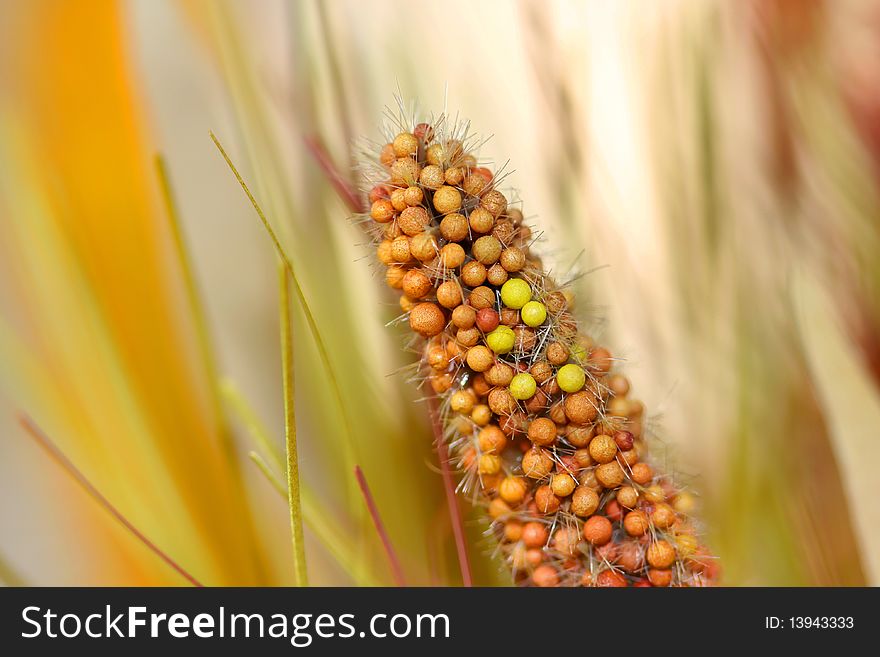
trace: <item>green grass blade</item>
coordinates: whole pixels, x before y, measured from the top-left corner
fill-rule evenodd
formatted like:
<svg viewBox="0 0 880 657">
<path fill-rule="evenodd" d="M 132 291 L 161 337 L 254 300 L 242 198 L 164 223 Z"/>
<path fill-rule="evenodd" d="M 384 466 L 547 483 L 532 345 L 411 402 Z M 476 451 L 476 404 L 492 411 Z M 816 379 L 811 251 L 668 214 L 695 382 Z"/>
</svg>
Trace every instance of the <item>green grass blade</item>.
<svg viewBox="0 0 880 657">
<path fill-rule="evenodd" d="M 243 424 L 249 436 L 256 442 L 262 453 L 270 459 L 278 472 L 283 472 L 285 468 L 283 455 L 277 445 L 271 439 L 268 431 L 265 426 L 233 380 L 225 377 L 219 383 L 220 393 L 231 409 Z"/>
<path fill-rule="evenodd" d="M 359 586 L 379 586 L 380 582 L 362 568 L 357 566 L 362 560 L 358 554 L 350 548 L 352 542 L 334 521 L 334 517 L 318 500 L 316 495 L 305 481 L 300 480 L 300 491 L 303 521 L 326 550 Z M 250 403 L 231 379 L 225 378 L 220 382 L 220 389 L 231 410 L 245 426 L 246 432 L 275 465 L 275 470 L 260 453 L 251 450 L 249 457 L 281 496 L 287 501 L 287 489 L 277 473 L 285 471 L 284 460 L 280 451 L 270 438 L 269 433 Z"/>
<path fill-rule="evenodd" d="M 358 562 L 357 556 L 349 548 L 350 542 L 343 533 L 331 520 L 332 516 L 328 514 L 318 502 L 314 494 L 305 484 L 301 482 L 301 498 L 304 522 L 336 561 L 352 578 L 360 586 L 372 587 L 381 585 L 376 579 L 358 569 L 354 571 L 348 571 L 351 565 Z M 285 486 L 262 456 L 254 451 L 250 451 L 249 456 L 261 472 L 282 498 L 287 499 L 287 492 Z"/>
<path fill-rule="evenodd" d="M 287 491 L 284 484 L 261 455 L 255 451 L 249 451 L 248 456 L 251 460 L 258 468 L 272 486 L 283 498 L 287 499 Z"/>
<path fill-rule="evenodd" d="M 287 483 L 292 542 L 294 555 L 294 573 L 297 586 L 307 586 L 308 582 L 304 541 L 300 492 L 298 458 L 296 438 L 293 355 L 293 339 L 289 308 L 290 300 L 290 282 L 289 269 L 285 263 L 281 263 L 279 267 L 280 293 L 280 314 L 283 386 L 285 421 L 285 439 L 287 462 Z"/>
<path fill-rule="evenodd" d="M 215 134 L 211 131 L 210 136 L 219 151 L 257 214 L 277 253 L 288 269 L 294 290 L 301 306 L 311 334 L 325 368 L 345 429 L 345 458 L 351 472 L 357 463 L 355 441 L 350 417 L 335 370 L 333 366 L 324 340 L 318 328 L 316 321 L 297 278 L 292 262 L 268 219 L 248 186 Z M 357 490 L 353 484 L 349 484 L 354 492 L 357 498 Z"/>
</svg>

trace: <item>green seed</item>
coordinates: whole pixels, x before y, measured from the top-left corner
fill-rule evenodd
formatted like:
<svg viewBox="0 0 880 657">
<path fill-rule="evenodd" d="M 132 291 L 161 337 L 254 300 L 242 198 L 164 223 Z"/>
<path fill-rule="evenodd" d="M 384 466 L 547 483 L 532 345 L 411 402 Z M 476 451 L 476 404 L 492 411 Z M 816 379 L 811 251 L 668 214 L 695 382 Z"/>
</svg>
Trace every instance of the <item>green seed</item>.
<svg viewBox="0 0 880 657">
<path fill-rule="evenodd" d="M 534 396 L 537 386 L 535 379 L 528 373 L 519 373 L 513 377 L 509 386 L 510 393 L 516 400 L 527 400 Z"/>
<path fill-rule="evenodd" d="M 559 369 L 556 379 L 560 389 L 568 393 L 574 393 L 580 390 L 584 387 L 586 378 L 584 370 L 580 366 L 573 364 L 567 364 Z"/>
<path fill-rule="evenodd" d="M 531 327 L 536 327 L 541 325 L 545 320 L 547 316 L 547 311 L 545 305 L 537 301 L 530 301 L 521 308 L 521 318 L 524 323 Z"/>
<path fill-rule="evenodd" d="M 486 344 L 494 352 L 498 354 L 505 354 L 512 350 L 515 343 L 515 335 L 512 329 L 505 325 L 500 325 L 486 336 Z"/>
<path fill-rule="evenodd" d="M 509 279 L 502 287 L 500 292 L 502 301 L 506 307 L 517 309 L 521 309 L 530 301 L 532 293 L 531 288 L 527 282 L 521 279 Z"/>
</svg>

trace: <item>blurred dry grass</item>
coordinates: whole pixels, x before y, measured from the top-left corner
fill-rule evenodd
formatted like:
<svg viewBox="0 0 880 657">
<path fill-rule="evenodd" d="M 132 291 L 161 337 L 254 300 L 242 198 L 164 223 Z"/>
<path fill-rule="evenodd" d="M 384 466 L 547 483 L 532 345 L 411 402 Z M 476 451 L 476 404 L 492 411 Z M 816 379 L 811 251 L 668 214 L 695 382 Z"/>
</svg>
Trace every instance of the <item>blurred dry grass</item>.
<svg viewBox="0 0 880 657">
<path fill-rule="evenodd" d="M 1 551 L 9 566 L 34 583 L 175 583 L 172 573 L 116 528 L 7 422 L 15 408 L 26 408 L 130 518 L 207 583 L 291 583 L 286 507 L 246 456 L 253 443 L 235 420 L 235 455 L 224 456 L 222 416 L 211 405 L 211 388 L 151 162 L 157 151 L 165 156 L 221 371 L 238 385 L 281 448 L 282 418 L 275 271 L 272 248 L 206 135 L 213 128 L 244 172 L 290 253 L 346 402 L 341 410 L 299 304 L 293 305 L 301 473 L 312 499 L 333 525 L 331 534 L 306 529 L 311 583 L 390 582 L 390 574 L 356 489 L 353 463 L 362 465 L 411 583 L 457 582 L 449 526 L 423 408 L 395 370 L 408 361 L 393 330 L 382 326 L 399 312 L 371 275 L 360 236 L 302 143 L 317 135 L 345 171 L 352 137 L 376 134 L 377 117 L 399 89 L 428 112 L 456 108 L 480 131 L 495 134 L 482 153 L 516 169 L 509 179 L 545 234 L 545 248 L 560 268 L 594 269 L 579 284 L 580 307 L 621 355 L 668 448 L 670 466 L 703 495 L 710 542 L 723 559 L 726 584 L 877 584 L 880 579 L 880 510 L 872 503 L 880 457 L 880 263 L 880 142 L 878 138 L 880 9 L 874 1 L 498 2 L 401 3 L 160 1 L 3 4 L 0 105 L 0 386 L 3 402 Z M 475 558 L 479 583 L 502 582 L 489 559 Z M 342 543 L 363 562 L 339 564 L 330 554 Z"/>
</svg>

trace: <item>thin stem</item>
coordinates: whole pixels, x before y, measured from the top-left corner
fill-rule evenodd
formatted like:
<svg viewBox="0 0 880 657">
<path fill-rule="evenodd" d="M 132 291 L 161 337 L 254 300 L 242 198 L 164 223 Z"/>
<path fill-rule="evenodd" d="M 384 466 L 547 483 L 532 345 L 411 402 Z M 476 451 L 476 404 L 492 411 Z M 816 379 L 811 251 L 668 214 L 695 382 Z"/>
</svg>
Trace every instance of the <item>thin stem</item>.
<svg viewBox="0 0 880 657">
<path fill-rule="evenodd" d="M 429 409 L 444 487 L 450 519 L 454 536 L 463 586 L 472 587 L 472 576 L 468 553 L 464 528 L 455 488 L 455 484 L 449 465 L 449 456 L 447 446 L 443 434 L 436 398 L 432 397 L 429 401 Z"/>
<path fill-rule="evenodd" d="M 329 512 L 318 499 L 305 481 L 300 480 L 300 491 L 304 522 L 321 544 L 358 585 L 368 587 L 379 586 L 379 582 L 362 567 L 356 566 L 351 570 L 353 564 L 359 564 L 363 561 L 358 554 L 350 548 L 351 542 L 335 521 L 336 515 Z M 279 472 L 284 471 L 284 459 L 279 449 L 270 439 L 267 430 L 248 401 L 231 380 L 225 379 L 221 384 L 221 389 L 232 410 L 245 425 L 246 432 L 268 456 Z M 258 452 L 250 451 L 249 457 L 286 502 L 288 495 L 286 486 L 269 464 Z"/>
<path fill-rule="evenodd" d="M 288 494 L 284 484 L 271 468 L 262 456 L 257 451 L 249 451 L 248 456 L 266 478 L 272 486 L 283 498 L 287 499 Z"/>
<path fill-rule="evenodd" d="M 246 431 L 257 444 L 264 454 L 268 456 L 279 472 L 285 470 L 284 459 L 280 449 L 270 438 L 267 430 L 253 408 L 238 388 L 234 381 L 228 378 L 223 378 L 220 382 L 219 387 L 222 396 L 231 407 L 232 411 L 245 426 Z"/>
<path fill-rule="evenodd" d="M 177 258 L 182 275 L 189 312 L 194 324 L 200 359 L 203 365 L 208 387 L 210 402 L 217 426 L 222 448 L 231 467 L 231 471 L 238 489 L 242 491 L 243 485 L 240 465 L 232 433 L 229 428 L 222 402 L 219 387 L 218 369 L 213 342 L 201 294 L 197 283 L 191 256 L 183 232 L 178 206 L 164 157 L 158 153 L 155 157 L 155 167 L 161 193 L 165 206 Z M 244 510 L 245 517 L 244 522 L 249 529 L 251 534 L 255 535 L 254 519 L 246 504 Z M 254 548 L 253 561 L 258 572 L 265 578 L 264 566 L 256 548 Z"/>
<path fill-rule="evenodd" d="M 230 466 L 230 471 L 236 486 L 240 491 L 244 488 L 238 456 L 236 452 L 235 444 L 224 409 L 218 384 L 218 367 L 207 316 L 193 265 L 191 254 L 184 235 L 179 210 L 165 159 L 162 155 L 157 154 L 155 158 L 156 174 L 164 203 L 176 255 L 182 276 L 187 303 L 194 325 L 199 352 L 208 386 L 208 393 L 214 417 L 217 423 L 217 431 L 223 451 Z M 252 536 L 256 536 L 253 516 L 246 504 L 242 508 L 243 526 L 247 527 Z M 255 569 L 265 578 L 265 567 L 259 554 L 252 554 Z"/>
<path fill-rule="evenodd" d="M 350 183 L 339 171 L 327 152 L 320 139 L 314 135 L 303 138 L 306 146 L 338 195 L 353 213 L 363 213 L 365 209 L 361 199 Z"/>
<path fill-rule="evenodd" d="M 216 383 L 218 379 L 218 369 L 214 353 L 213 345 L 204 308 L 201 302 L 201 297 L 196 280 L 192 263 L 182 230 L 179 212 L 164 158 L 159 154 L 154 159 L 162 197 L 165 204 L 177 258 L 180 265 L 190 313 L 195 325 L 199 350 L 211 391 L 211 400 L 218 423 L 224 425 L 224 415 L 222 411 L 222 405 Z M 234 447 L 229 433 L 223 426 L 224 442 L 229 453 L 234 454 Z"/>
<path fill-rule="evenodd" d="M 65 469 L 84 490 L 144 545 L 194 586 L 199 587 L 203 586 L 199 581 L 148 538 L 139 530 L 103 495 L 34 422 L 30 417 L 22 413 L 18 413 L 18 422 L 29 435 L 58 463 Z"/>
<path fill-rule="evenodd" d="M 381 540 L 390 564 L 396 585 L 400 587 L 406 586 L 405 579 L 401 565 L 387 532 L 381 519 L 377 506 L 366 481 L 366 479 L 360 467 L 356 466 L 354 472 L 359 486 L 365 499 L 368 509 Z"/>
<path fill-rule="evenodd" d="M 272 242 L 278 255 L 288 268 L 295 292 L 299 301 L 326 372 L 334 394 L 345 429 L 346 460 L 351 468 L 356 464 L 354 435 L 350 417 L 335 370 L 332 365 L 326 345 L 322 337 L 313 314 L 300 285 L 291 261 L 262 209 L 215 134 L 211 131 L 210 136 L 223 158 L 250 202 Z"/>
</svg>

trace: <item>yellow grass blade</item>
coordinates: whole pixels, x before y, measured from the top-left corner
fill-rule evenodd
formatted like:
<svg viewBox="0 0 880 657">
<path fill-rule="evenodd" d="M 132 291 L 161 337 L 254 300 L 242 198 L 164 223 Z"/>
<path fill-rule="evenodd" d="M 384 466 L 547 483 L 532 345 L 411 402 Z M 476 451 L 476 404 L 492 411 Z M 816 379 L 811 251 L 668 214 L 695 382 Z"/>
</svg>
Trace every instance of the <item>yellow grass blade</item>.
<svg viewBox="0 0 880 657">
<path fill-rule="evenodd" d="M 218 370 L 213 342 L 190 255 L 183 232 L 175 194 L 171 182 L 165 160 L 160 154 L 155 159 L 155 166 L 161 195 L 164 203 L 175 253 L 180 268 L 184 290 L 190 316 L 193 322 L 195 337 L 200 358 L 206 374 L 211 406 L 217 423 L 219 438 L 230 464 L 238 464 L 235 446 L 224 411 L 219 386 Z M 247 524 L 253 529 L 254 522 L 249 508 L 244 504 L 242 522 Z M 235 465 L 231 469 L 230 473 L 242 487 L 240 469 Z M 261 576 L 266 575 L 258 558 L 255 562 Z"/>
<path fill-rule="evenodd" d="M 176 200 L 165 161 L 161 155 L 157 155 L 154 160 L 161 194 L 165 207 L 175 251 L 181 270 L 186 297 L 197 338 L 199 352 L 208 377 L 211 382 L 212 404 L 230 455 L 235 454 L 225 425 L 219 393 L 216 383 L 218 370 L 212 341 L 207 320 L 196 281 L 191 260 L 182 229 Z"/>
<path fill-rule="evenodd" d="M 265 585 L 260 569 L 261 549 L 247 523 L 246 497 L 236 476 L 238 465 L 229 460 L 210 401 L 209 383 L 199 362 L 196 331 L 185 302 L 184 284 L 174 261 L 174 247 L 149 160 L 151 140 L 139 102 L 141 89 L 129 61 L 126 26 L 119 3 L 105 2 L 67 5 L 37 0 L 15 10 L 16 20 L 0 20 L 4 45 L 16 34 L 15 54 L 0 56 L 4 103 L 0 125 L 0 216 L 0 280 L 4 281 L 0 313 L 11 330 L 0 333 L 0 350 L 8 354 L 19 341 L 27 348 L 0 367 L 0 384 L 13 406 L 37 414 L 48 433 L 64 436 L 63 450 L 135 524 L 192 569 L 199 578 L 220 585 Z M 178 583 L 145 550 L 78 501 L 60 499 L 66 521 L 82 516 L 83 524 L 66 539 L 65 551 L 82 555 L 73 576 L 78 582 L 128 584 Z M 32 363 L 25 372 L 6 365 Z"/>
</svg>

